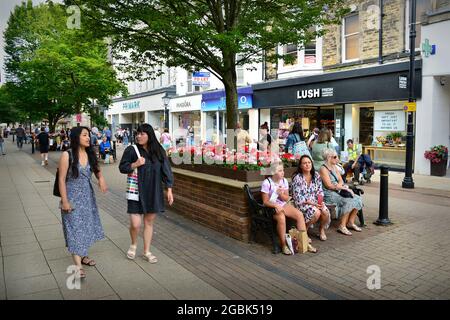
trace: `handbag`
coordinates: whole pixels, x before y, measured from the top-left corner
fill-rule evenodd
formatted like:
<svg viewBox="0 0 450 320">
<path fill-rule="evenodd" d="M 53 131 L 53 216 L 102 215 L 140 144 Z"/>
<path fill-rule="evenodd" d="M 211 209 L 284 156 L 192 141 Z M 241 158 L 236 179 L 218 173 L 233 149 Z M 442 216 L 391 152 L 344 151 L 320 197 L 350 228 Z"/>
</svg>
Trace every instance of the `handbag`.
<svg viewBox="0 0 450 320">
<path fill-rule="evenodd" d="M 353 198 L 353 197 L 352 193 L 347 190 L 343 189 L 342 189 L 338 191 L 336 191 L 341 197 L 346 198 Z"/>
<path fill-rule="evenodd" d="M 133 170 L 133 172 L 128 174 L 127 177 L 126 195 L 126 199 L 134 201 L 139 201 L 138 177 L 138 172 L 137 168 Z M 136 145 L 133 145 L 135 151 L 139 159 L 141 156 L 138 149 Z"/>
<path fill-rule="evenodd" d="M 57 168 L 55 178 L 53 189 L 53 195 L 57 197 L 61 197 L 60 191 L 59 188 L 59 168 Z M 70 150 L 68 150 L 69 158 L 69 165 L 67 173 L 69 170 L 72 164 L 72 155 Z M 67 176 L 66 179 L 67 181 Z"/>
<path fill-rule="evenodd" d="M 296 159 L 300 159 L 303 155 L 308 155 L 310 158 L 311 156 L 309 150 L 305 142 L 303 141 L 298 141 L 297 136 L 297 134 L 294 134 L 295 140 L 296 142 L 294 143 L 293 150 L 293 154 Z"/>
</svg>

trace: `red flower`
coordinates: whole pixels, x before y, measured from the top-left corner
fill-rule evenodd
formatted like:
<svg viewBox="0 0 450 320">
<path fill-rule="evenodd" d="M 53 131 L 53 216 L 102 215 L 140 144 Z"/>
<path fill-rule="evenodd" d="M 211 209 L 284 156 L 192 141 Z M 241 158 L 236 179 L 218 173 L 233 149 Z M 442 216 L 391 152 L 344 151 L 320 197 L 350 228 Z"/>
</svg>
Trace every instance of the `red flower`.
<svg viewBox="0 0 450 320">
<path fill-rule="evenodd" d="M 263 166 L 262 162 L 260 161 L 259 160 L 258 165 L 259 167 Z"/>
<path fill-rule="evenodd" d="M 233 168 L 234 171 L 237 171 L 238 168 L 237 165 L 234 165 Z"/>
</svg>

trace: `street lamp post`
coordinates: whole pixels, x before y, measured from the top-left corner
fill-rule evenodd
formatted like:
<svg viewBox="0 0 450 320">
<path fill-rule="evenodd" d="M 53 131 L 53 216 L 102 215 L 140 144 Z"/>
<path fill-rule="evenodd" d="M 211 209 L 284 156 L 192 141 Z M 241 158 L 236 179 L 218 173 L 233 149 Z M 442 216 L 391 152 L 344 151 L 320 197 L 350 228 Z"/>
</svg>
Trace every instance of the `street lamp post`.
<svg viewBox="0 0 450 320">
<path fill-rule="evenodd" d="M 164 124 L 165 128 L 169 129 L 169 110 L 168 108 L 171 98 L 168 94 L 167 92 L 166 92 L 162 99 L 163 100 L 164 110 Z"/>
<path fill-rule="evenodd" d="M 408 81 L 409 87 L 409 102 L 415 102 L 414 86 L 415 66 L 415 50 L 416 28 L 416 0 L 411 0 L 410 3 L 411 7 L 410 14 L 410 56 L 409 77 Z M 403 188 L 414 189 L 414 182 L 412 176 L 412 167 L 413 161 L 414 143 L 413 112 L 408 111 L 407 137 L 406 146 L 406 152 L 405 175 L 402 185 Z"/>
</svg>

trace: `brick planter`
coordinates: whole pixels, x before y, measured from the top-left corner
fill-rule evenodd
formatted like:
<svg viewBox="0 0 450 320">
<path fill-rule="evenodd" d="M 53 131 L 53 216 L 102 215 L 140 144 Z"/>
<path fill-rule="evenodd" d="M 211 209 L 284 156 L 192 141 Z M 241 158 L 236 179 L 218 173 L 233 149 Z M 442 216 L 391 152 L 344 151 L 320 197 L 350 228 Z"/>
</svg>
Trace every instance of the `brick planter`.
<svg viewBox="0 0 450 320">
<path fill-rule="evenodd" d="M 174 165 L 172 162 L 172 167 L 211 175 L 240 181 L 247 182 L 263 181 L 266 176 L 260 174 L 260 171 L 252 171 L 238 170 L 234 171 L 233 169 L 216 165 L 198 164 L 194 165 L 188 164 Z M 297 169 L 296 167 L 286 167 L 285 170 L 285 177 L 290 178 Z"/>
</svg>

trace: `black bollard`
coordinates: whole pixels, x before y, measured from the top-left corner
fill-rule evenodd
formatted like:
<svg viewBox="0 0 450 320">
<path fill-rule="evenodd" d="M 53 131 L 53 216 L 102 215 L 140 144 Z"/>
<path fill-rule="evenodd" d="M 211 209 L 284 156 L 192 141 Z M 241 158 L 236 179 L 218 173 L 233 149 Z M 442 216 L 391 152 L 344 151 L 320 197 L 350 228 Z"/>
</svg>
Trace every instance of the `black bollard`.
<svg viewBox="0 0 450 320">
<path fill-rule="evenodd" d="M 15 142 L 15 134 L 12 134 L 13 138 L 13 142 Z"/>
<path fill-rule="evenodd" d="M 113 150 L 113 155 L 112 155 L 115 162 L 116 160 L 116 140 L 114 140 L 113 143 L 113 148 L 114 152 Z"/>
<path fill-rule="evenodd" d="M 380 184 L 380 190 L 379 213 L 379 217 L 377 221 L 373 223 L 377 225 L 386 226 L 392 224 L 389 219 L 388 214 L 388 177 L 389 167 L 382 165 L 380 168 L 381 173 Z"/>
<path fill-rule="evenodd" d="M 35 152 L 35 142 L 33 136 L 31 139 L 32 153 L 33 155 Z"/>
</svg>

